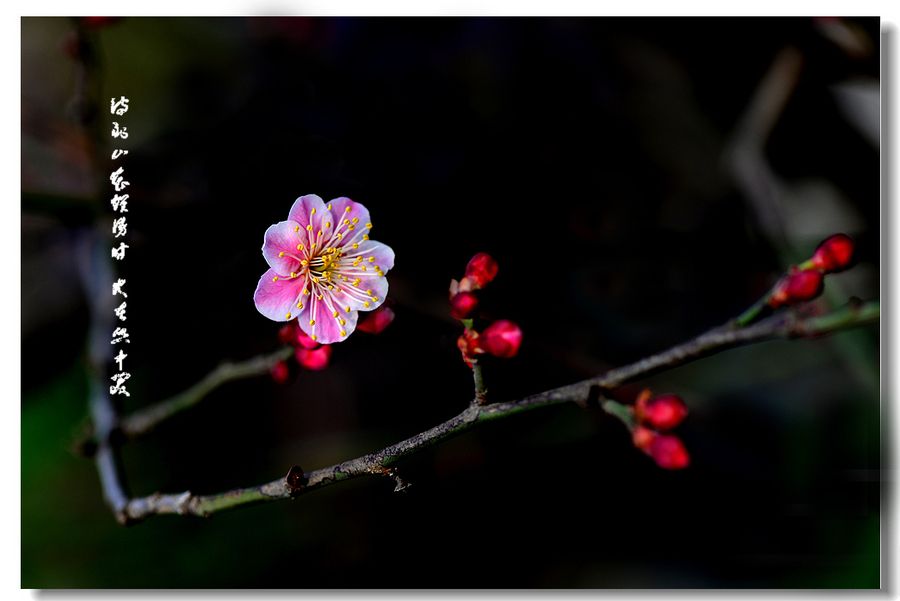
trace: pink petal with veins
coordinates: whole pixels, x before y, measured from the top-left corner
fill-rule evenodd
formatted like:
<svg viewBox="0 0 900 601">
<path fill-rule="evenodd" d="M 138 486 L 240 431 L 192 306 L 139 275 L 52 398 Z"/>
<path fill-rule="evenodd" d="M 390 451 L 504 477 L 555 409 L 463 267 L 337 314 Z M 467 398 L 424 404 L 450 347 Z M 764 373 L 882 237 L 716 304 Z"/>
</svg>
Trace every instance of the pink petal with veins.
<svg viewBox="0 0 900 601">
<path fill-rule="evenodd" d="M 297 222 L 288 220 L 277 223 L 269 227 L 265 232 L 262 253 L 269 266 L 282 276 L 288 276 L 292 273 L 299 272 L 301 266 L 300 261 L 301 251 L 297 249 L 297 245 L 306 241 L 306 236 L 299 233 L 300 226 Z"/>
<path fill-rule="evenodd" d="M 287 321 L 302 315 L 308 311 L 308 303 L 300 298 L 305 279 L 302 275 L 296 278 L 283 278 L 273 269 L 269 269 L 263 274 L 258 283 L 254 296 L 254 303 L 261 314 L 275 321 Z M 300 309 L 296 305 L 300 301 L 304 306 Z"/>
<path fill-rule="evenodd" d="M 321 197 L 315 194 L 302 196 L 296 199 L 290 210 L 288 219 L 297 222 L 301 228 L 301 234 L 305 231 L 305 238 L 301 241 L 309 248 L 314 242 L 317 247 L 321 248 L 325 241 L 331 237 L 334 220 Z"/>
<path fill-rule="evenodd" d="M 309 313 L 298 321 L 300 328 L 315 341 L 321 344 L 330 344 L 344 340 L 356 329 L 358 314 L 356 310 L 347 311 L 335 302 L 332 291 L 321 290 L 322 300 L 315 294 L 309 297 Z"/>
</svg>

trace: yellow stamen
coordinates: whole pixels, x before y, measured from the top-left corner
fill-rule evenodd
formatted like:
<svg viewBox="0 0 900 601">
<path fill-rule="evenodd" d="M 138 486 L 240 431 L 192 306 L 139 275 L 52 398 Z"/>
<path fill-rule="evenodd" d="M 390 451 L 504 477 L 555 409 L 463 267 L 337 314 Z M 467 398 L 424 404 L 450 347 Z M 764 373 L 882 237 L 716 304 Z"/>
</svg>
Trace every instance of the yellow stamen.
<svg viewBox="0 0 900 601">
<path fill-rule="evenodd" d="M 283 251 L 281 252 L 279 252 L 279 258 L 283 258 L 285 254 Z"/>
<path fill-rule="evenodd" d="M 316 323 L 314 319 L 312 319 L 309 321 L 309 325 L 311 326 L 314 326 Z"/>
</svg>

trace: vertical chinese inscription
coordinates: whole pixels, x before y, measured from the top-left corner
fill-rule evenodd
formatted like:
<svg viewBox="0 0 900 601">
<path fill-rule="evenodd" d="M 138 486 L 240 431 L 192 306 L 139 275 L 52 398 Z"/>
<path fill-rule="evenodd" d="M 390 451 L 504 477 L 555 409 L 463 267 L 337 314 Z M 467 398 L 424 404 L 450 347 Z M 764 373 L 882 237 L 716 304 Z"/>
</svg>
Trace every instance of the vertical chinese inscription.
<svg viewBox="0 0 900 601">
<path fill-rule="evenodd" d="M 120 164 L 130 151 L 120 147 L 128 138 L 129 134 L 124 122 L 112 121 L 111 136 L 114 140 L 114 149 L 111 155 L 114 169 L 110 174 L 109 179 L 113 193 L 110 203 L 113 210 L 111 258 L 120 262 L 124 259 L 129 246 L 126 242 L 128 229 L 127 217 L 129 196 L 127 192 L 130 182 L 126 179 L 125 166 Z M 126 312 L 128 295 L 125 290 L 126 278 L 119 278 L 112 285 L 111 295 L 121 297 L 121 303 L 113 310 L 118 321 L 111 335 L 111 344 L 117 347 L 118 352 L 113 358 L 117 371 L 111 378 L 112 384 L 109 388 L 110 395 L 119 395 L 130 396 L 125 383 L 132 375 L 125 370 L 124 361 L 128 356 L 124 351 L 123 345 L 131 344 L 127 328 L 123 323 L 127 321 Z M 110 114 L 116 117 L 123 117 L 129 110 L 129 99 L 123 96 L 110 99 Z"/>
</svg>

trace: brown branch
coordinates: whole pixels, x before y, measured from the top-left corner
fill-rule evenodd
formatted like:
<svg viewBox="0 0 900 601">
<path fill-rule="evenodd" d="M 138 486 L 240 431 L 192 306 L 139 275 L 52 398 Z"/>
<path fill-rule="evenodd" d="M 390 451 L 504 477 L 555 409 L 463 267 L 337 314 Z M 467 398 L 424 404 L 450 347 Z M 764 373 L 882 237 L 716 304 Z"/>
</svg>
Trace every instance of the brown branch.
<svg viewBox="0 0 900 601">
<path fill-rule="evenodd" d="M 482 405 L 472 404 L 458 415 L 426 431 L 378 451 L 306 474 L 295 465 L 286 476 L 256 487 L 242 488 L 211 495 L 195 495 L 189 492 L 174 494 L 157 494 L 130 500 L 125 508 L 128 519 L 139 520 L 156 514 L 171 514 L 205 516 L 222 510 L 274 500 L 291 498 L 341 481 L 366 475 L 389 476 L 402 483 L 390 468 L 403 458 L 470 429 L 480 423 L 503 418 L 533 409 L 569 402 L 583 402 L 593 387 L 612 388 L 632 379 L 666 368 L 678 366 L 697 358 L 729 348 L 777 338 L 813 337 L 855 326 L 877 322 L 879 318 L 879 303 L 853 304 L 824 316 L 800 318 L 788 313 L 776 315 L 749 327 L 739 328 L 732 323 L 709 331 L 687 342 L 623 367 L 611 370 L 600 376 L 510 402 Z"/>
</svg>

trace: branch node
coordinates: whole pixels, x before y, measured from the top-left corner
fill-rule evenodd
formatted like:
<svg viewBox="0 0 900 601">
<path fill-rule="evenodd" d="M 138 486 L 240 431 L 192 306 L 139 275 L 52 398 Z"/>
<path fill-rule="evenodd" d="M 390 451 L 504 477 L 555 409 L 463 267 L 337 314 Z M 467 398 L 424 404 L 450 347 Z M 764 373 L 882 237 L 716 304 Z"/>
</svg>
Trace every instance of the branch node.
<svg viewBox="0 0 900 601">
<path fill-rule="evenodd" d="M 184 515 L 190 513 L 190 502 L 192 499 L 192 494 L 190 491 L 186 491 L 178 496 L 175 502 L 176 510 L 179 515 Z"/>
<path fill-rule="evenodd" d="M 301 493 L 304 487 L 308 483 L 308 479 L 300 466 L 295 465 L 291 467 L 285 478 L 285 484 L 291 497 Z"/>
<path fill-rule="evenodd" d="M 598 384 L 594 384 L 589 387 L 586 398 L 577 397 L 574 402 L 583 409 L 588 410 L 596 410 L 601 408 L 600 401 L 607 396 L 611 390 Z"/>
</svg>

